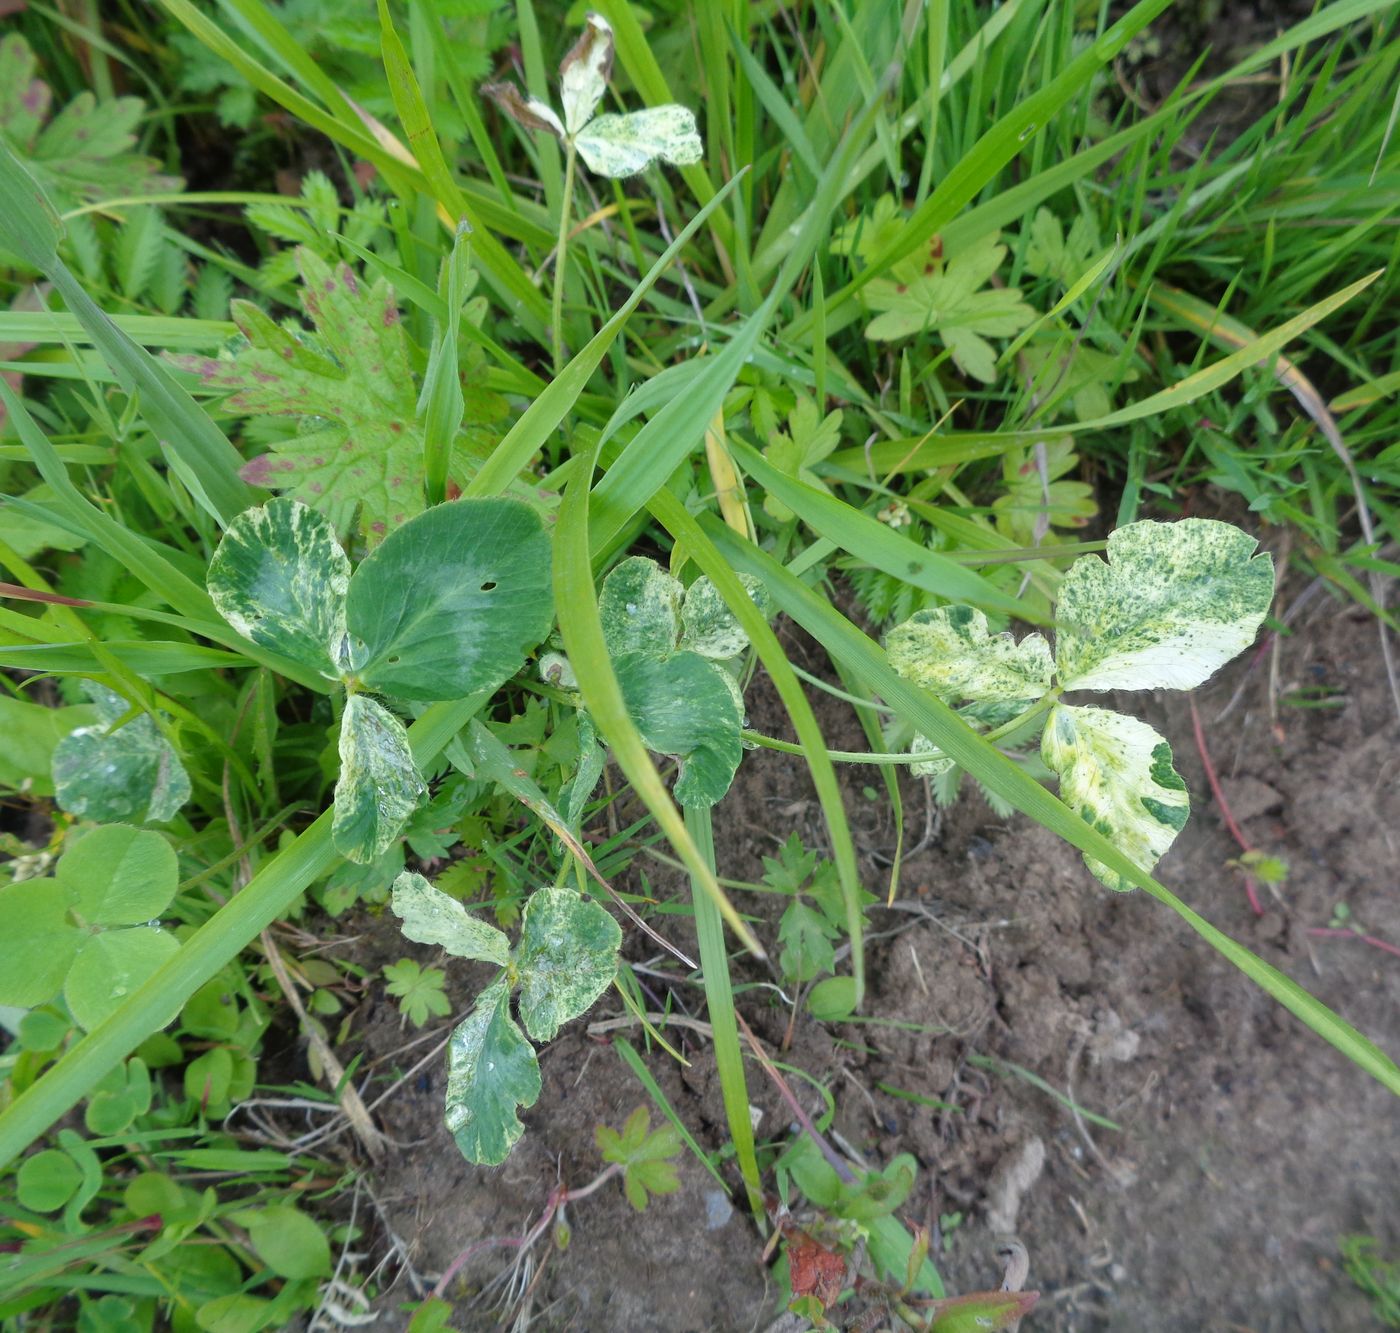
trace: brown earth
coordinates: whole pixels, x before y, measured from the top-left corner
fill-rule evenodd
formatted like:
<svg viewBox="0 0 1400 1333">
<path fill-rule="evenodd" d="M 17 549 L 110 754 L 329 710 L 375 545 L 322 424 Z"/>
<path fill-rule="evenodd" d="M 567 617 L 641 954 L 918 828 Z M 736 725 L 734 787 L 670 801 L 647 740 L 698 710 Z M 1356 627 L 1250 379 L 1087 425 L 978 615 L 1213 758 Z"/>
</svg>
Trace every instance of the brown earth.
<svg viewBox="0 0 1400 1333">
<path fill-rule="evenodd" d="M 1158 903 L 1101 889 L 1072 850 L 1022 817 L 999 820 L 974 790 L 946 813 L 931 844 L 904 863 L 896 910 L 871 909 L 868 1014 L 881 1021 L 827 1029 L 804 1018 L 784 1059 L 826 1085 L 838 1107 L 834 1129 L 874 1165 L 912 1151 L 922 1169 L 904 1218 L 938 1227 L 938 1263 L 952 1292 L 996 1285 L 994 1228 L 1015 1224 L 1043 1301 L 1023 1329 L 1345 1333 L 1377 1326 L 1366 1302 L 1338 1266 L 1337 1238 L 1352 1231 L 1375 1235 L 1388 1255 L 1400 1251 L 1400 1120 L 1395 1099 L 1286 1013 Z M 1373 621 L 1322 596 L 1314 597 L 1277 649 L 1236 663 L 1196 695 L 1215 761 L 1249 840 L 1289 862 L 1289 879 L 1256 918 L 1230 861 L 1238 852 L 1210 796 L 1182 694 L 1121 698 L 1169 737 L 1195 798 L 1195 814 L 1159 874 L 1183 899 L 1394 1052 L 1400 1011 L 1400 960 L 1353 938 L 1310 937 L 1344 902 L 1372 934 L 1400 941 L 1400 897 L 1395 880 L 1400 820 L 1400 727 L 1391 711 Z M 560 1178 L 576 1188 L 599 1172 L 594 1125 L 618 1125 L 647 1095 L 602 1035 L 589 1036 L 585 1025 L 623 1013 L 608 998 L 542 1053 L 544 1089 L 513 1156 L 498 1170 L 468 1167 L 441 1125 L 442 1059 L 395 1094 L 382 1123 L 403 1148 L 368 1181 L 426 1288 L 467 1247 L 477 1245 L 450 1286 L 454 1329 L 498 1328 L 514 1251 L 481 1242 L 522 1235 Z M 764 1329 L 778 1312 L 757 1229 L 688 1155 L 679 1192 L 636 1215 L 612 1183 L 567 1211 L 573 1239 L 562 1253 L 543 1241 L 514 1276 L 539 1328 L 617 1332 Z M 801 761 L 763 751 L 749 755 L 716 820 L 720 874 L 756 880 L 764 856 L 795 828 L 812 847 L 826 846 L 819 812 Z M 690 1069 L 653 1050 L 648 1066 L 701 1145 L 714 1150 L 728 1137 L 707 1042 L 675 1028 Z M 886 803 L 867 794 L 870 769 L 842 771 L 867 885 L 882 893 L 894 837 Z M 738 1006 L 771 1051 L 780 1047 L 789 1014 L 772 989 L 749 988 Z M 749 1066 L 760 1140 L 785 1141 L 793 1119 L 758 1068 Z M 377 1000 L 362 1029 L 370 1059 L 394 1052 L 405 1041 L 392 1000 Z M 365 965 L 427 953 L 379 922 L 361 946 Z M 1004 1064 L 1009 1061 L 1121 1127 L 1115 1131 L 1085 1121 Z M 754 726 L 781 734 L 786 719 L 759 680 L 749 692 Z M 822 717 L 832 747 L 865 745 L 851 714 L 838 704 Z M 380 1327 L 404 1327 L 414 1292 L 402 1264 Z M 1016 1206 L 1015 1162 L 1043 1145 L 1044 1169 Z M 911 840 L 919 838 L 925 806 L 922 783 L 905 780 Z M 698 987 L 671 987 L 674 1011 L 705 1017 Z M 785 627 L 786 645 L 797 661 L 819 671 L 820 651 Z M 682 894 L 665 869 L 638 861 L 660 899 Z M 657 958 L 654 944 L 631 931 L 625 951 L 632 962 Z M 1298 689 L 1330 691 L 1335 708 L 1298 708 Z M 694 947 L 684 917 L 658 920 L 682 948 Z M 769 980 L 751 960 L 735 959 L 736 984 Z M 935 1110 L 883 1092 L 880 1085 L 951 1104 Z M 474 978 L 457 971 L 453 998 L 468 1004 Z M 814 1115 L 821 1098 L 797 1078 L 798 1096 Z M 394 1062 L 402 1071 L 431 1047 L 423 1045 Z"/>
</svg>

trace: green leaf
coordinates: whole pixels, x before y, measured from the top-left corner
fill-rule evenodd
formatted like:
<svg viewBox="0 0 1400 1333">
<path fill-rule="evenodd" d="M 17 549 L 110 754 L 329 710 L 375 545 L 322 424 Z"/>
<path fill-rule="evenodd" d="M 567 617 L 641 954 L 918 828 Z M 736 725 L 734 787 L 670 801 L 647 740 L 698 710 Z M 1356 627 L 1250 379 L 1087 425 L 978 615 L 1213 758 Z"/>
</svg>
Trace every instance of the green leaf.
<svg viewBox="0 0 1400 1333">
<path fill-rule="evenodd" d="M 91 937 L 81 946 L 64 982 L 64 998 L 73 1017 L 84 1029 L 91 1030 L 108 1018 L 114 1006 L 140 987 L 179 950 L 179 944 L 174 936 L 159 928 L 135 927 L 104 931 Z M 179 1009 L 178 997 L 163 1020 L 167 1023 Z"/>
<path fill-rule="evenodd" d="M 0 697 L 0 732 L 6 739 L 0 750 L 0 787 L 41 796 L 53 795 L 52 766 L 53 753 L 61 739 L 80 726 L 90 724 L 96 717 L 96 712 L 86 705 L 61 708 L 53 708 L 8 697 Z"/>
<path fill-rule="evenodd" d="M 562 1024 L 586 1012 L 612 981 L 616 973 L 622 931 L 612 917 L 598 903 L 583 900 L 572 889 L 551 887 L 535 890 L 525 906 L 520 938 L 514 957 L 520 985 L 519 1014 L 530 1037 L 539 1042 L 551 1041 Z"/>
<path fill-rule="evenodd" d="M 0 887 L 0 1005 L 28 1008 L 44 1003 L 58 994 L 84 936 L 68 919 L 69 897 L 63 886 L 51 879 L 32 879 Z"/>
<path fill-rule="evenodd" d="M 957 366 L 966 374 L 986 384 L 994 381 L 996 354 L 985 338 L 1013 336 L 1033 320 L 1036 311 L 1021 301 L 1019 289 L 984 289 L 1006 255 L 1006 247 L 996 244 L 996 233 L 986 234 L 942 266 L 931 258 L 922 273 L 903 275 L 905 280 L 877 277 L 866 286 L 863 298 L 870 309 L 881 313 L 865 328 L 866 337 L 878 341 L 898 340 L 926 332 L 936 332 L 949 349 Z"/>
<path fill-rule="evenodd" d="M 359 510 L 359 529 L 371 545 L 424 508 L 422 427 L 417 417 L 418 390 L 393 290 L 384 279 L 367 286 L 345 264 L 333 268 L 304 246 L 295 252 L 302 278 L 301 305 L 316 330 L 314 337 L 290 333 L 248 302 L 234 302 L 231 315 L 251 346 L 232 357 L 172 356 L 173 363 L 197 375 L 207 388 L 231 392 L 224 409 L 243 416 L 274 414 L 302 418 L 303 429 L 247 463 L 240 475 L 251 484 L 277 490 L 323 512 L 339 535 L 348 534 Z M 449 473 L 459 485 L 468 480 L 464 453 L 457 451 Z"/>
<path fill-rule="evenodd" d="M 1058 480 L 1079 465 L 1079 458 L 1070 440 L 1062 438 L 1044 442 L 1045 474 L 1043 479 L 1034 447 L 1008 448 L 1003 459 L 1003 477 L 1007 490 L 993 502 L 993 515 L 997 530 L 1013 543 L 1031 547 L 1048 544 L 1059 539 L 1051 534 L 1054 528 L 1081 528 L 1097 511 L 1092 487 L 1084 482 Z"/>
<path fill-rule="evenodd" d="M 1038 1292 L 981 1292 L 935 1302 L 933 1318 L 928 1327 L 929 1333 L 990 1333 L 990 1331 L 1015 1328 L 1038 1302 Z"/>
<path fill-rule="evenodd" d="M 620 1133 L 602 1124 L 595 1128 L 595 1140 L 603 1161 L 624 1166 L 624 1189 L 629 1202 L 637 1212 L 644 1211 L 650 1196 L 674 1193 L 680 1189 L 680 1183 L 676 1168 L 670 1159 L 679 1155 L 682 1149 L 680 1134 L 673 1125 L 664 1125 L 652 1133 L 650 1129 L 650 1113 L 645 1105 L 640 1105 L 629 1115 Z"/>
<path fill-rule="evenodd" d="M 106 825 L 91 830 L 69 846 L 55 868 L 56 880 L 66 889 L 78 913 L 86 921 L 107 927 L 143 924 L 166 909 L 175 895 L 178 881 L 178 861 L 172 846 L 160 834 L 123 825 Z"/>
<path fill-rule="evenodd" d="M 392 893 L 392 909 L 401 919 L 401 931 L 408 940 L 438 946 L 454 956 L 494 963 L 503 967 L 509 962 L 510 952 L 509 940 L 501 931 L 467 912 L 463 905 L 436 888 L 419 874 L 404 871 L 394 882 Z"/>
<path fill-rule="evenodd" d="M 173 747 L 159 732 L 150 716 L 142 713 L 113 732 L 109 729 L 129 711 L 126 701 L 107 688 L 89 680 L 84 687 L 98 709 L 100 724 L 76 728 L 55 747 L 52 772 L 57 804 L 76 817 L 102 822 L 133 820 L 140 823 L 169 821 L 190 798 L 190 780 Z"/>
<path fill-rule="evenodd" d="M 37 1212 L 55 1212 L 64 1206 L 76 1192 L 82 1180 L 82 1173 L 78 1165 L 65 1153 L 57 1149 L 45 1149 L 26 1158 L 20 1165 L 16 1180 L 17 1197 L 22 1206 Z"/>
<path fill-rule="evenodd" d="M 928 690 L 948 705 L 998 703 L 1018 711 L 1039 699 L 1050 689 L 1054 664 L 1046 639 L 1034 632 L 1017 643 L 1009 633 L 990 635 L 985 613 L 968 605 L 925 609 L 889 632 L 885 645 L 889 664 L 899 674 Z"/>
<path fill-rule="evenodd" d="M 331 1270 L 331 1257 L 328 1241 L 320 1226 L 310 1217 L 290 1205 L 274 1205 L 239 1215 L 239 1219 L 248 1231 L 254 1249 L 260 1259 L 278 1276 L 294 1280 L 327 1276 Z"/>
<path fill-rule="evenodd" d="M 614 658 L 613 667 L 630 716 L 649 749 L 679 758 L 682 770 L 674 789 L 675 801 L 684 806 L 707 807 L 719 801 L 728 790 L 742 755 L 742 717 L 732 689 L 726 682 L 720 668 L 691 652 L 679 652 L 663 660 L 635 652 Z"/>
<path fill-rule="evenodd" d="M 784 977 L 793 982 L 804 983 L 825 972 L 833 972 L 835 967 L 834 947 L 832 941 L 839 937 L 840 932 L 822 912 L 797 899 L 786 908 L 780 921 L 778 935 L 782 950 L 779 961 Z"/>
<path fill-rule="evenodd" d="M 507 499 L 460 500 L 433 508 L 397 530 L 359 566 L 350 584 L 347 612 L 349 632 L 364 643 L 359 670 L 362 679 L 376 689 L 408 699 L 439 700 L 495 688 L 522 666 L 526 653 L 544 638 L 552 619 L 549 540 L 539 518 L 526 505 Z"/>
<path fill-rule="evenodd" d="M 686 593 L 680 582 L 662 570 L 657 561 L 637 556 L 624 559 L 604 579 L 599 595 L 599 616 L 610 653 L 615 657 L 634 652 L 661 658 L 675 652 L 681 629 L 682 600 Z"/>
<path fill-rule="evenodd" d="M 350 581 L 350 564 L 329 520 L 320 513 L 285 497 L 240 514 L 226 531 L 212 559 L 206 581 L 210 597 L 220 614 L 244 637 L 289 658 L 328 678 L 338 678 L 337 662 L 346 633 L 345 603 Z"/>
<path fill-rule="evenodd" d="M 509 1014 L 509 985 L 502 979 L 483 991 L 472 1014 L 455 1029 L 450 1040 L 445 1122 L 467 1160 L 481 1165 L 497 1165 L 504 1161 L 524 1130 L 516 1108 L 533 1106 L 542 1087 L 536 1054 Z"/>
<path fill-rule="evenodd" d="M 743 652 L 749 645 L 748 637 L 710 579 L 700 575 L 687 590 L 681 610 L 682 634 L 680 648 L 714 661 L 726 661 Z M 739 575 L 740 580 L 749 596 L 765 615 L 769 614 L 771 604 L 760 582 L 748 575 Z"/>
<path fill-rule="evenodd" d="M 422 1027 L 431 1016 L 445 1016 L 451 1012 L 452 1004 L 444 992 L 445 973 L 442 969 L 422 968 L 415 960 L 403 959 L 396 963 L 383 966 L 383 973 L 387 982 L 386 991 L 399 999 L 400 1010 L 415 1027 Z"/>
<path fill-rule="evenodd" d="M 1059 775 L 1062 801 L 1143 869 L 1150 871 L 1182 829 L 1190 812 L 1186 785 L 1173 768 L 1170 745 L 1148 725 L 1132 717 L 1109 710 L 1058 705 L 1052 711 L 1042 739 L 1042 758 Z M 1128 890 L 1134 885 L 1086 853 L 1086 866 L 1111 889 Z"/>
<path fill-rule="evenodd" d="M 850 1017 L 856 1007 L 856 987 L 854 978 L 849 976 L 835 976 L 817 983 L 809 993 L 807 1003 L 809 1011 L 819 1021 L 840 1022 Z"/>
<path fill-rule="evenodd" d="M 205 1333 L 257 1333 L 266 1328 L 276 1317 L 272 1302 L 243 1293 L 232 1293 L 213 1298 L 200 1305 L 196 1314 L 197 1326 Z"/>
<path fill-rule="evenodd" d="M 1085 556 L 1073 563 L 1062 584 L 1056 608 L 1056 662 L 1061 685 L 1067 690 L 1194 688 L 1250 644 L 1269 609 L 1275 588 L 1272 559 L 1268 553 L 1255 554 L 1258 541 L 1229 523 L 1186 518 L 1175 523 L 1139 522 L 1117 529 L 1108 539 L 1108 562 Z"/>
<path fill-rule="evenodd" d="M 378 702 L 359 693 L 347 697 L 339 737 L 340 775 L 335 789 L 332 839 L 337 852 L 360 865 L 376 861 L 397 838 L 427 789 L 412 756 L 404 725 Z"/>
</svg>

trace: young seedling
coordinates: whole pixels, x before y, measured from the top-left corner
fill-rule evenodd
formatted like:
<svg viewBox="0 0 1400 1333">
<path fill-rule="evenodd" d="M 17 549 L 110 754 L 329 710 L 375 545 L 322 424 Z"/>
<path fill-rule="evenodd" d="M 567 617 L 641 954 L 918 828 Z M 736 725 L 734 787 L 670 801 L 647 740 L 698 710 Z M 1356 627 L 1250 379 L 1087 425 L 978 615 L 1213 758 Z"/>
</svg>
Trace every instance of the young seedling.
<svg viewBox="0 0 1400 1333">
<path fill-rule="evenodd" d="M 506 934 L 477 918 L 418 874 L 404 872 L 393 885 L 392 904 L 406 939 L 439 946 L 453 956 L 496 964 L 502 971 L 479 995 L 473 1012 L 455 1029 L 450 1040 L 445 1120 L 465 1158 L 473 1163 L 494 1165 L 503 1162 L 525 1129 L 516 1111 L 534 1104 L 542 1087 L 535 1050 L 511 1015 L 511 992 L 519 990 L 518 1011 L 528 1037 L 540 1043 L 552 1040 L 561 1025 L 587 1011 L 615 977 L 622 931 L 604 909 L 563 887 L 538 888 L 526 902 L 518 941 L 513 951 Z"/>
<path fill-rule="evenodd" d="M 1160 688 L 1193 689 L 1249 645 L 1268 611 L 1274 590 L 1273 562 L 1246 533 L 1227 523 L 1187 518 L 1175 523 L 1139 522 L 1117 530 L 1108 539 L 1108 562 L 1086 556 L 1073 563 L 1061 586 L 1054 617 L 1059 628 L 1054 651 L 1038 632 L 1015 643 L 1009 634 L 991 635 L 983 613 L 962 605 L 922 611 L 889 633 L 886 645 L 891 667 L 955 707 L 974 725 L 997 724 L 993 737 L 1020 731 L 1044 714 L 1041 757 L 1059 779 L 1062 800 L 1146 871 L 1155 866 L 1186 822 L 1190 799 L 1167 742 L 1147 724 L 1119 712 L 1062 703 L 1065 692 Z M 1122 890 L 1132 886 L 1096 860 L 1085 857 L 1090 870 L 1111 889 Z M 924 740 L 930 764 L 951 762 Z"/>
<path fill-rule="evenodd" d="M 545 636 L 552 618 L 549 543 L 540 520 L 526 505 L 511 500 L 461 500 L 425 511 L 392 532 L 354 571 L 326 516 L 284 497 L 241 514 L 228 528 L 211 562 L 206 583 L 216 608 L 241 635 L 347 690 L 339 741 L 341 770 L 334 797 L 333 841 L 337 851 L 356 863 L 372 863 L 398 838 L 426 790 L 399 719 L 364 689 L 411 701 L 454 699 L 497 687 L 522 666 L 526 653 Z"/>
</svg>

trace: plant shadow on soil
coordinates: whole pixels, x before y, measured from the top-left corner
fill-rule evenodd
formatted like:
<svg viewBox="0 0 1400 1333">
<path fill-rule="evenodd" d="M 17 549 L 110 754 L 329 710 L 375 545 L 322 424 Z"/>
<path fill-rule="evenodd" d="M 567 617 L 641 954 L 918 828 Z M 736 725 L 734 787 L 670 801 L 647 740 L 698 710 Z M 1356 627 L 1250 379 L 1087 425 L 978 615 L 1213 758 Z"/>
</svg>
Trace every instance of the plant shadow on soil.
<svg viewBox="0 0 1400 1333">
<path fill-rule="evenodd" d="M 1393 1183 L 1400 1178 L 1400 1122 L 1393 1097 L 1303 1027 L 1148 897 L 1103 890 L 1071 849 L 1021 816 L 1003 822 L 973 793 L 946 812 L 933 843 L 903 864 L 897 910 L 870 909 L 868 1014 L 916 1026 L 851 1024 L 830 1029 L 801 1018 L 784 1059 L 828 1086 L 837 1106 L 835 1129 L 876 1166 L 905 1150 L 920 1159 L 920 1180 L 902 1215 L 913 1223 L 963 1213 L 935 1256 L 951 1292 L 996 1286 L 995 1237 L 1012 1220 L 1031 1257 L 1030 1285 L 1045 1293 L 1026 1330 L 1352 1330 L 1375 1326 L 1366 1301 L 1339 1269 L 1337 1238 L 1352 1231 L 1375 1235 L 1390 1255 L 1400 1244 Z M 1185 695 L 1134 695 L 1119 701 L 1164 730 L 1194 795 L 1195 814 L 1159 872 L 1191 905 L 1310 989 L 1360 1030 L 1387 1042 L 1400 1006 L 1400 961 L 1357 940 L 1309 937 L 1343 901 L 1373 934 L 1400 941 L 1400 907 L 1392 876 L 1400 833 L 1400 741 L 1369 616 L 1319 596 L 1279 645 L 1277 728 L 1268 715 L 1270 659 L 1256 650 L 1196 693 L 1217 767 L 1248 838 L 1290 863 L 1291 876 L 1262 918 L 1251 912 L 1196 750 Z M 385 1106 L 384 1127 L 403 1147 L 368 1182 L 420 1273 L 439 1275 L 466 1246 L 524 1233 L 559 1178 L 577 1187 L 599 1171 L 594 1125 L 618 1125 L 647 1095 L 591 1023 L 622 1011 L 607 999 L 541 1053 L 544 1088 L 519 1146 L 500 1169 L 469 1167 L 442 1126 L 443 1063 L 436 1061 Z M 777 1312 L 757 1230 L 688 1154 L 681 1162 L 682 1190 L 636 1215 L 612 1185 L 569 1208 L 572 1242 L 533 1276 L 534 1327 L 607 1331 L 764 1329 Z M 720 873 L 753 880 L 790 830 L 825 848 L 820 812 L 801 760 L 764 751 L 748 755 L 716 821 Z M 727 1141 L 718 1085 L 707 1043 L 675 1028 L 690 1068 L 654 1050 L 648 1065 L 688 1126 L 707 1149 Z M 894 837 L 887 803 L 865 794 L 872 769 L 842 770 L 866 885 L 883 896 Z M 510 1268 L 512 1250 L 482 1245 L 452 1282 L 456 1329 L 498 1327 L 486 1284 Z M 747 1064 L 761 1140 L 782 1140 L 795 1131 L 792 1117 L 755 1063 Z M 738 1004 L 769 1050 L 778 1051 L 789 1016 L 771 989 L 748 989 Z M 368 1060 L 392 1053 L 405 1042 L 392 999 L 368 1000 L 363 1032 Z M 359 946 L 364 965 L 430 953 L 399 938 L 391 918 L 378 920 Z M 1059 1101 L 985 1058 L 1016 1063 L 1122 1127 L 1119 1133 L 1077 1121 Z M 821 695 L 823 724 L 832 747 L 860 748 L 865 740 L 848 709 Z M 756 728 L 785 735 L 782 709 L 761 675 L 749 691 Z M 799 664 L 820 670 L 821 652 L 784 623 L 785 646 Z M 1045 1169 L 1018 1200 L 1017 1162 L 1043 1144 Z M 905 803 L 913 840 L 923 821 L 923 783 L 905 778 Z M 1334 689 L 1337 708 L 1290 707 L 1293 689 Z M 703 995 L 693 985 L 673 992 L 675 1007 L 703 1018 Z M 401 1274 L 379 1326 L 404 1327 L 390 1307 L 413 1296 Z M 634 962 L 653 957 L 655 945 L 630 929 L 624 949 Z M 768 979 L 752 960 L 735 958 L 736 985 Z M 693 948 L 686 918 L 660 918 L 680 947 Z M 449 967 L 455 1002 L 467 1005 L 473 978 Z M 945 1112 L 885 1093 L 879 1084 L 952 1105 Z M 661 866 L 652 888 L 662 899 L 684 893 Z M 817 1091 L 792 1080 L 809 1113 L 822 1110 Z M 1213 722 L 1239 689 L 1229 717 Z"/>
</svg>

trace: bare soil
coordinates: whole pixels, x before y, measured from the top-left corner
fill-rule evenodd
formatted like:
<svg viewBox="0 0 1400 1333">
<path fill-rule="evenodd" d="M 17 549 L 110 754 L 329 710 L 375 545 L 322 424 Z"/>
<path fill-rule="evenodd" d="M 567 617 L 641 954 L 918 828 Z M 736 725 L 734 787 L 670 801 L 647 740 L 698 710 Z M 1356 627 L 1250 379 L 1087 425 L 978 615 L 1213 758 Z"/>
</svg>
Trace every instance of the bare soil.
<svg viewBox="0 0 1400 1333">
<path fill-rule="evenodd" d="M 1400 1118 L 1394 1098 L 1298 1023 L 1156 902 L 1101 889 L 1072 850 L 1025 819 L 999 820 L 974 791 L 946 813 L 929 845 L 904 863 L 895 910 L 871 909 L 868 1014 L 879 1021 L 828 1028 L 801 1018 L 784 1058 L 828 1087 L 837 1104 L 836 1131 L 874 1165 L 912 1151 L 922 1171 L 904 1217 L 931 1225 L 960 1212 L 962 1224 L 937 1230 L 939 1265 L 951 1292 L 996 1285 L 995 1237 L 1010 1225 L 1031 1253 L 1031 1285 L 1044 1293 L 1029 1330 L 1235 1330 L 1339 1333 L 1376 1327 L 1368 1305 L 1339 1267 L 1337 1239 L 1350 1231 L 1375 1235 L 1389 1255 L 1400 1251 Z M 1400 726 L 1391 712 L 1372 620 L 1323 596 L 1314 598 L 1277 649 L 1237 663 L 1196 695 L 1215 763 L 1248 839 L 1289 862 L 1289 879 L 1256 917 L 1230 860 L 1239 853 L 1210 797 L 1183 695 L 1122 698 L 1168 736 L 1195 798 L 1195 814 L 1158 873 L 1190 904 L 1393 1052 L 1400 1013 L 1400 960 L 1353 938 L 1311 937 L 1342 902 L 1375 935 L 1400 941 L 1400 899 L 1395 880 L 1400 822 Z M 588 1035 L 587 1022 L 622 1015 L 608 1000 L 542 1052 L 544 1089 L 515 1154 L 498 1170 L 468 1167 L 441 1125 L 442 1062 L 409 1082 L 386 1108 L 385 1127 L 405 1147 L 367 1179 L 425 1287 L 473 1245 L 450 1287 L 456 1329 L 494 1329 L 513 1250 L 491 1243 L 523 1234 L 560 1178 L 577 1187 L 599 1171 L 594 1125 L 617 1124 L 647 1096 L 602 1035 Z M 688 1155 L 679 1192 L 636 1215 L 611 1184 L 570 1209 L 567 1250 L 538 1245 L 524 1274 L 535 1328 L 617 1332 L 764 1329 L 778 1312 L 758 1230 Z M 761 751 L 748 756 L 717 821 L 721 874 L 751 880 L 791 829 L 825 847 L 819 810 L 801 761 Z M 701 1145 L 713 1149 L 727 1141 L 718 1086 L 706 1041 L 674 1028 L 691 1068 L 653 1051 L 649 1067 Z M 884 800 L 867 795 L 870 769 L 843 772 L 868 888 L 883 894 L 894 833 Z M 744 990 L 738 1005 L 770 1051 L 781 1046 L 789 1015 L 771 989 Z M 753 1065 L 750 1086 L 762 1140 L 782 1141 L 796 1130 L 791 1113 Z M 362 1037 L 372 1060 L 404 1044 L 393 1001 L 380 998 L 366 1014 Z M 416 951 L 382 921 L 360 946 L 371 965 Z M 783 734 L 782 710 L 760 679 L 749 697 L 755 727 Z M 864 745 L 850 712 L 837 705 L 822 717 L 832 747 Z M 1010 1068 L 1013 1063 L 1121 1128 L 1092 1125 Z M 912 842 L 923 824 L 923 783 L 905 781 Z M 793 658 L 819 671 L 821 651 L 784 627 Z M 415 1294 L 402 1264 L 381 1327 L 405 1326 L 388 1307 Z M 704 1018 L 701 991 L 681 986 L 670 993 L 675 1009 Z M 1043 1145 L 1044 1171 L 1021 1192 L 1016 1167 Z M 1332 689 L 1333 708 L 1296 707 L 1299 687 Z M 769 979 L 752 960 L 735 959 L 736 983 Z M 626 956 L 652 959 L 656 946 L 632 930 Z M 657 896 L 679 895 L 681 886 L 647 866 Z M 693 946 L 684 917 L 662 918 L 681 947 Z M 890 1095 L 880 1085 L 949 1104 L 941 1110 Z M 468 1004 L 474 978 L 457 973 L 454 998 Z M 820 1110 L 816 1090 L 793 1081 L 809 1112 Z M 407 1069 L 427 1045 L 397 1060 Z"/>
</svg>

